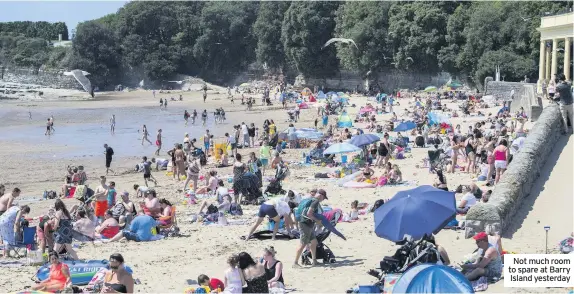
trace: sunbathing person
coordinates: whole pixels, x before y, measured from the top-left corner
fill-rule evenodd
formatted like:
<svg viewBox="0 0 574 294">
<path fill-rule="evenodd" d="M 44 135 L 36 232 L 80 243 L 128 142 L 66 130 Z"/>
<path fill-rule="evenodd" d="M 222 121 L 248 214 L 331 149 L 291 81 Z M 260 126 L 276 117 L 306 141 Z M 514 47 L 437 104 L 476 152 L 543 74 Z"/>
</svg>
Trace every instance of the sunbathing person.
<svg viewBox="0 0 574 294">
<path fill-rule="evenodd" d="M 362 171 L 362 175 L 358 177 L 356 181 L 358 182 L 371 181 L 371 177 L 374 175 L 374 171 L 375 170 L 371 169 L 368 165 L 364 167 Z"/>
<path fill-rule="evenodd" d="M 157 222 L 153 218 L 147 215 L 139 215 L 133 219 L 130 225 L 130 228 L 119 232 L 117 235 L 112 238 L 107 240 L 102 240 L 105 242 L 115 242 L 125 238 L 125 239 L 138 242 L 149 241 L 152 239 L 152 229 L 156 228 Z"/>
<path fill-rule="evenodd" d="M 111 210 L 107 210 L 104 217 L 106 219 L 100 225 L 95 228 L 95 237 L 101 239 L 108 239 L 112 238 L 118 233 L 120 229 L 118 221 L 114 218 Z"/>
<path fill-rule="evenodd" d="M 68 287 L 72 285 L 70 273 L 69 268 L 66 264 L 61 262 L 57 253 L 52 251 L 49 255 L 50 263 L 50 270 L 49 277 L 45 280 L 33 286 L 32 285 L 32 290 L 50 292 L 54 292 L 63 290 Z"/>
<path fill-rule="evenodd" d="M 220 156 L 220 160 L 216 163 L 216 168 L 221 168 L 229 166 L 229 159 L 227 153 L 223 149 L 219 149 Z"/>
<path fill-rule="evenodd" d="M 217 176 L 217 171 L 213 170 L 211 171 L 210 171 L 206 180 L 206 185 L 204 186 L 197 187 L 196 191 L 196 195 L 206 194 L 217 189 L 219 180 Z"/>
<path fill-rule="evenodd" d="M 145 197 L 144 202 L 140 202 L 140 206 L 145 214 L 155 218 L 159 217 L 159 216 L 161 212 L 161 207 L 159 203 L 159 201 L 156 196 L 155 190 L 150 189 L 145 192 Z"/>
<path fill-rule="evenodd" d="M 402 182 L 403 181 L 402 174 L 402 173 L 399 168 L 398 165 L 394 164 L 392 167 L 392 169 L 389 173 L 388 179 L 390 184 L 398 184 Z"/>
<path fill-rule="evenodd" d="M 88 218 L 86 213 L 84 209 L 79 209 L 76 214 L 78 219 L 73 224 L 73 229 L 77 232 L 88 238 L 86 240 L 93 239 L 95 236 L 96 227 L 92 221 Z"/>
</svg>

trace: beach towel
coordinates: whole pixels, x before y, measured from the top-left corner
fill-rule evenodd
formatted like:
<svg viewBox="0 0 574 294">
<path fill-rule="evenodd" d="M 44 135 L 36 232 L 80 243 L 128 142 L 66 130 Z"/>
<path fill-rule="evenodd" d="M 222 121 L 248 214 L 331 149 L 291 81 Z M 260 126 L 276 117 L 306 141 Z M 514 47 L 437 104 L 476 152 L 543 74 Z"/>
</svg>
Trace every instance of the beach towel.
<svg viewBox="0 0 574 294">
<path fill-rule="evenodd" d="M 0 268 L 11 268 L 20 267 L 24 265 L 25 265 L 22 261 L 14 260 L 16 261 L 8 260 L 0 260 Z"/>
<path fill-rule="evenodd" d="M 475 292 L 486 291 L 488 288 L 488 282 L 486 277 L 483 276 L 478 279 L 479 280 L 471 281 L 471 284 Z"/>
<path fill-rule="evenodd" d="M 272 235 L 273 231 L 269 230 L 263 230 L 254 233 L 251 235 L 251 239 L 266 240 L 272 239 Z M 278 231 L 276 237 L 276 239 L 288 239 L 286 240 L 294 239 L 298 239 L 298 236 L 293 236 L 297 238 L 291 238 L 288 234 L 285 234 Z M 246 239 L 246 236 L 241 236 L 241 239 L 244 240 Z"/>
</svg>

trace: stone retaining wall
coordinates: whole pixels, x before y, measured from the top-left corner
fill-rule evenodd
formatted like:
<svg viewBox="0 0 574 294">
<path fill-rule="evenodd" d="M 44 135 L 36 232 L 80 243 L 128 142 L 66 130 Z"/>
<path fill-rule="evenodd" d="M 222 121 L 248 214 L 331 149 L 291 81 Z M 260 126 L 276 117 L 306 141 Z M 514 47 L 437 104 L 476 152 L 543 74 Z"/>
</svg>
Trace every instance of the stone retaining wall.
<svg viewBox="0 0 574 294">
<path fill-rule="evenodd" d="M 511 112 L 517 112 L 522 106 L 528 116 L 532 121 L 536 121 L 542 112 L 542 103 L 541 99 L 536 92 L 536 84 L 528 83 L 506 82 L 489 81 L 487 84 L 485 95 L 492 95 L 500 100 L 506 100 L 510 99 L 510 94 L 513 89 L 515 91 L 510 108 Z"/>
<path fill-rule="evenodd" d="M 48 88 L 61 89 L 73 89 L 82 90 L 81 85 L 71 76 L 66 76 L 61 72 L 42 71 L 36 72 L 26 69 L 10 69 L 6 68 L 3 77 L 2 82 L 14 83 L 43 86 Z"/>
<path fill-rule="evenodd" d="M 560 138 L 562 129 L 562 121 L 558 105 L 552 104 L 544 109 L 525 141 L 519 153 L 515 155 L 512 162 L 493 191 L 488 204 L 480 203 L 472 207 L 466 215 L 466 228 L 465 237 L 469 238 L 478 232 L 484 231 L 486 226 L 493 225 L 496 230 L 500 232 L 505 230 L 523 201 L 529 194 L 533 185 L 540 175 L 540 171 L 545 164 L 552 150 Z"/>
</svg>

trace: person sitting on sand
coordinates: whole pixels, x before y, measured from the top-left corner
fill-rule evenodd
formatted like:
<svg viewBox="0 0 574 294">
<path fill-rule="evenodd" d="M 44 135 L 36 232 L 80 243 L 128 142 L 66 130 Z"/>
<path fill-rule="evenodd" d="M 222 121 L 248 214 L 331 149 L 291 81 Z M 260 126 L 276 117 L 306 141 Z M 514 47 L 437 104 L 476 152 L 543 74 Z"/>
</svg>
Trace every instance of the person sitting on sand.
<svg viewBox="0 0 574 294">
<path fill-rule="evenodd" d="M 157 217 L 160 215 L 161 211 L 161 207 L 158 200 L 155 191 L 151 189 L 147 191 L 146 190 L 144 202 L 140 202 L 140 205 L 145 214 L 150 216 L 153 217 Z"/>
<path fill-rule="evenodd" d="M 55 292 L 63 290 L 68 287 L 72 285 L 71 277 L 68 265 L 61 262 L 57 253 L 52 251 L 49 255 L 50 265 L 50 270 L 48 278 L 33 286 L 31 288 L 36 291 Z"/>
<path fill-rule="evenodd" d="M 19 232 L 21 228 L 21 219 L 26 215 L 30 214 L 30 207 L 26 205 L 20 206 L 22 207 L 14 206 L 10 207 L 4 214 L 0 216 L 0 240 L 2 240 L 4 244 L 4 249 L 3 256 L 8 258 L 9 248 L 7 245 L 16 245 L 16 236 L 15 232 Z"/>
<path fill-rule="evenodd" d="M 95 228 L 95 236 L 96 238 L 105 239 L 113 238 L 119 231 L 120 227 L 118 221 L 114 218 L 111 210 L 107 210 L 105 216 L 105 220 L 100 225 Z"/>
<path fill-rule="evenodd" d="M 169 201 L 164 198 L 162 198 L 159 202 L 162 210 L 161 215 L 158 220 L 158 224 L 162 226 L 166 226 L 171 224 L 172 219 L 174 212 L 172 205 Z"/>
<path fill-rule="evenodd" d="M 477 203 L 477 199 L 476 198 L 468 186 L 463 186 L 462 189 L 462 193 L 465 193 L 464 194 L 460 202 L 458 203 L 457 208 L 457 213 L 462 214 L 466 214 L 470 208 L 471 207 Z"/>
<path fill-rule="evenodd" d="M 504 253 L 501 241 L 501 237 L 496 231 L 495 227 L 492 225 L 487 225 L 485 228 L 485 232 L 488 236 L 488 243 L 491 245 L 495 247 L 500 254 L 504 254 Z"/>
<path fill-rule="evenodd" d="M 238 266 L 241 270 L 243 275 L 246 282 L 246 287 L 243 288 L 243 293 L 269 293 L 269 288 L 265 268 L 262 263 L 256 263 L 253 259 L 249 254 L 245 252 L 241 252 L 239 255 L 239 261 Z"/>
<path fill-rule="evenodd" d="M 20 195 L 21 191 L 19 188 L 14 188 L 11 194 L 6 194 L 1 196 L 0 199 L 0 216 L 10 208 L 15 205 L 14 204 L 13 205 L 14 201 Z"/>
<path fill-rule="evenodd" d="M 448 187 L 446 177 L 441 169 L 437 169 L 436 171 L 437 177 L 437 182 L 435 182 L 433 186 L 437 188 L 448 192 Z"/>
<path fill-rule="evenodd" d="M 199 214 L 202 214 L 204 209 L 210 206 L 211 205 L 215 205 L 218 209 L 218 211 L 225 212 L 229 210 L 231 205 L 231 198 L 229 195 L 229 191 L 224 185 L 223 181 L 219 179 L 218 184 L 219 187 L 216 189 L 217 203 L 210 203 L 206 200 L 203 201 L 200 207 Z M 229 205 L 227 202 L 227 197 L 229 200 Z"/>
<path fill-rule="evenodd" d="M 278 231 L 281 218 L 284 218 L 285 222 L 285 227 L 289 233 L 292 229 L 291 217 L 289 217 L 291 210 L 288 203 L 279 199 L 269 199 L 260 205 L 257 221 L 255 223 L 250 229 L 249 233 L 247 234 L 246 241 L 250 238 L 254 232 L 264 219 L 266 217 L 274 221 L 274 226 L 272 236 L 272 240 L 275 240 L 277 232 Z"/>
<path fill-rule="evenodd" d="M 371 178 L 374 174 L 374 170 L 367 165 L 362 169 L 362 175 L 358 177 L 357 182 L 371 181 Z"/>
<path fill-rule="evenodd" d="M 200 195 L 202 194 L 206 194 L 217 189 L 219 180 L 217 176 L 217 171 L 213 170 L 211 170 L 211 172 L 210 170 L 206 179 L 206 184 L 207 185 L 198 187 L 195 193 Z"/>
<path fill-rule="evenodd" d="M 473 281 L 483 276 L 490 280 L 494 279 L 498 279 L 501 277 L 503 268 L 501 255 L 495 246 L 489 243 L 488 236 L 485 232 L 480 232 L 473 237 L 481 254 L 475 263 L 469 264 L 464 264 L 461 266 L 466 277 L 469 281 Z"/>
<path fill-rule="evenodd" d="M 358 220 L 359 218 L 359 204 L 358 200 L 354 200 L 351 204 L 351 210 L 349 214 L 349 219 L 352 220 Z"/>
<path fill-rule="evenodd" d="M 266 276 L 269 288 L 276 288 L 283 289 L 285 288 L 285 284 L 283 276 L 283 265 L 281 261 L 275 259 L 276 252 L 273 246 L 271 246 L 264 249 L 263 254 L 263 265 L 265 269 Z"/>
<path fill-rule="evenodd" d="M 77 232 L 87 237 L 92 239 L 95 237 L 96 227 L 94 223 L 88 218 L 85 210 L 81 209 L 77 211 L 77 216 L 79 219 L 74 222 L 73 225 L 73 229 Z M 45 233 L 46 229 L 44 229 Z"/>
<path fill-rule="evenodd" d="M 229 268 L 225 272 L 224 284 L 225 288 L 225 293 L 233 294 L 237 294 L 242 293 L 242 289 L 245 282 L 242 272 L 238 267 L 239 259 L 238 255 L 234 254 L 229 257 L 227 261 Z"/>
<path fill-rule="evenodd" d="M 220 153 L 220 158 L 217 162 L 216 164 L 216 168 L 221 168 L 229 166 L 229 159 L 227 153 L 227 152 L 222 149 L 218 149 L 219 155 Z"/>
<path fill-rule="evenodd" d="M 107 240 L 102 240 L 105 242 L 115 242 L 120 240 L 124 238 L 131 241 L 141 242 L 148 241 L 152 239 L 152 230 L 156 227 L 157 223 L 151 216 L 145 215 L 139 215 L 133 219 L 130 225 L 129 229 L 121 230 L 117 235 L 112 238 Z"/>
<path fill-rule="evenodd" d="M 137 210 L 135 205 L 129 198 L 129 193 L 125 191 L 121 194 L 121 199 L 122 201 L 117 203 L 116 206 L 119 205 L 123 205 L 124 210 L 123 208 L 124 213 L 118 217 L 118 221 L 121 227 L 125 227 L 123 226 L 128 225 L 134 217 L 137 216 Z"/>
<path fill-rule="evenodd" d="M 104 278 L 104 282 L 103 287 L 101 293 L 134 293 L 134 288 L 135 282 L 132 275 L 125 268 L 123 255 L 116 253 L 109 256 L 109 263 L 110 269 L 106 271 Z"/>
<path fill-rule="evenodd" d="M 395 165 L 392 165 L 392 169 L 389 173 L 388 179 L 390 184 L 397 184 L 402 183 L 403 179 L 402 177 L 402 173 L 399 168 L 397 164 L 393 164 Z"/>
</svg>

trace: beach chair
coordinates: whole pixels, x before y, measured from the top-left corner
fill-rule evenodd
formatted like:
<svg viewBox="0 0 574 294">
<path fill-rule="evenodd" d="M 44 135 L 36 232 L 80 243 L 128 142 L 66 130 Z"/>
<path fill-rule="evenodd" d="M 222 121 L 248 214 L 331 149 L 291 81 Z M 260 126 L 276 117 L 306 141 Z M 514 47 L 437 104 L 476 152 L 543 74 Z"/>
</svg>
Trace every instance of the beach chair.
<svg viewBox="0 0 574 294">
<path fill-rule="evenodd" d="M 36 227 L 34 226 L 32 227 L 24 227 L 22 230 L 22 240 L 16 241 L 16 245 L 8 245 L 8 255 L 9 257 L 11 252 L 15 252 L 13 257 L 17 258 L 21 258 L 26 257 L 27 253 L 27 249 L 34 250 L 36 249 Z"/>
<path fill-rule="evenodd" d="M 167 237 L 170 236 L 178 236 L 179 234 L 179 228 L 177 227 L 176 210 L 176 206 L 172 206 L 171 216 L 169 218 L 167 217 L 161 217 L 160 220 L 165 220 L 169 219 L 171 220 L 169 224 L 165 225 L 159 225 L 160 233 Z"/>
</svg>

